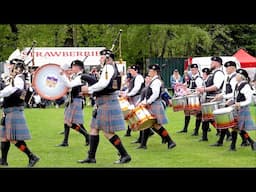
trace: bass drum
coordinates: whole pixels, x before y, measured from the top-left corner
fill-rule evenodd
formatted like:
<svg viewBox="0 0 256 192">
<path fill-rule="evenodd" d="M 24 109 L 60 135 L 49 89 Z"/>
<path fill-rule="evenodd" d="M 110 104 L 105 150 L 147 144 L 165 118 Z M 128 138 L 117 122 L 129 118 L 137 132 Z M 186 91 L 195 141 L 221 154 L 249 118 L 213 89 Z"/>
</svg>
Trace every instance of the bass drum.
<svg viewBox="0 0 256 192">
<path fill-rule="evenodd" d="M 32 80 L 32 85 L 36 92 L 43 98 L 49 100 L 55 100 L 60 98 L 67 94 L 68 90 L 69 89 L 65 86 L 63 81 L 61 80 L 60 73 L 62 70 L 58 64 L 45 64 L 37 69 Z"/>
</svg>

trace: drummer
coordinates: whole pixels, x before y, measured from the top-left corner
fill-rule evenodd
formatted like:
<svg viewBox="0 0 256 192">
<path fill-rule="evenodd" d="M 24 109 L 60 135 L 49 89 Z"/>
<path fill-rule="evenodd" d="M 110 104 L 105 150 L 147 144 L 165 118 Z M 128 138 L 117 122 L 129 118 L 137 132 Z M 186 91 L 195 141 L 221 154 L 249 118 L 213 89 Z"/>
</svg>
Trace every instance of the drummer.
<svg viewBox="0 0 256 192">
<path fill-rule="evenodd" d="M 231 134 L 232 136 L 232 142 L 230 146 L 230 151 L 235 151 L 236 149 L 237 132 L 240 131 L 240 134 L 249 141 L 250 144 L 253 151 L 256 151 L 256 143 L 249 135 L 247 131 L 249 131 L 256 130 L 256 126 L 253 121 L 251 117 L 250 109 L 249 107 L 252 101 L 253 90 L 251 86 L 250 85 L 250 79 L 246 70 L 242 69 L 238 69 L 237 71 L 236 69 L 236 76 L 237 84 L 235 88 L 233 100 L 236 112 L 237 112 L 237 117 L 238 123 L 236 129 L 233 129 Z M 232 100 L 228 100 L 227 104 L 232 104 Z"/>
<path fill-rule="evenodd" d="M 66 147 L 69 145 L 68 142 L 70 128 L 71 128 L 83 135 L 85 139 L 85 145 L 89 145 L 89 135 L 87 131 L 83 125 L 84 121 L 83 108 L 84 103 L 84 98 L 78 94 L 81 90 L 81 86 L 83 85 L 82 80 L 81 78 L 84 70 L 84 63 L 79 60 L 75 60 L 71 62 L 71 67 L 73 72 L 74 72 L 71 77 L 71 79 L 69 79 L 70 77 L 63 73 L 61 77 L 66 87 L 70 88 L 69 98 L 69 102 L 66 107 L 65 109 L 64 128 L 64 138 L 61 144 L 60 144 L 56 146 L 62 147 Z"/>
<path fill-rule="evenodd" d="M 226 70 L 226 74 L 223 90 L 223 92 L 215 96 L 214 100 L 220 100 L 225 99 L 225 101 L 226 101 L 232 98 L 234 94 L 236 83 L 237 85 L 236 74 L 236 63 L 233 61 L 229 61 L 225 63 L 224 66 Z M 217 142 L 216 143 L 211 145 L 212 146 L 222 146 L 223 144 L 224 138 L 226 134 L 227 136 L 227 140 L 230 139 L 231 139 L 231 135 L 228 129 L 220 129 L 220 136 Z M 243 145 L 246 145 L 247 142 L 244 137 L 243 140 Z M 242 135 L 241 136 L 242 138 Z"/>
<path fill-rule="evenodd" d="M 224 82 L 224 80 L 225 76 L 223 71 L 222 70 L 222 60 L 221 58 L 217 56 L 213 56 L 211 59 L 211 63 L 210 68 L 211 73 L 208 78 L 209 79 L 205 82 L 205 86 L 196 88 L 196 91 L 202 93 L 200 94 L 205 94 L 206 92 L 206 102 L 210 102 L 210 101 L 213 97 L 221 92 Z M 202 121 L 202 138 L 198 141 L 208 141 L 208 136 L 207 136 L 209 128 L 209 123 L 213 120 Z"/>
<path fill-rule="evenodd" d="M 167 124 L 168 120 L 166 116 L 164 108 L 161 102 L 161 92 L 163 89 L 163 84 L 160 78 L 160 66 L 157 64 L 151 64 L 149 67 L 148 75 L 150 76 L 151 80 L 148 86 L 147 85 L 147 90 L 145 98 L 138 104 L 144 106 L 149 110 L 152 115 L 156 117 L 157 122 L 153 125 L 154 129 L 157 133 L 159 135 L 166 141 L 168 149 L 173 149 L 176 145 L 176 144 L 171 138 L 168 132 L 163 126 L 163 124 Z M 149 134 L 144 134 L 140 148 L 146 148 L 147 140 L 149 136 Z M 147 128 L 143 131 L 148 130 Z"/>
<path fill-rule="evenodd" d="M 123 92 L 122 97 L 127 98 L 129 102 L 131 105 L 135 105 L 140 97 L 140 93 L 143 88 L 145 85 L 144 79 L 142 75 L 139 72 L 139 66 L 135 65 L 132 65 L 129 69 L 129 73 L 130 73 L 132 77 L 129 83 L 128 88 L 126 91 L 127 92 Z M 131 130 L 128 125 L 128 127 L 125 136 L 130 136 Z"/>
<path fill-rule="evenodd" d="M 188 127 L 190 120 L 191 115 L 195 115 L 196 117 L 196 119 L 194 133 L 191 135 L 194 136 L 198 135 L 198 131 L 202 120 L 202 112 L 200 111 L 193 112 L 190 110 L 184 110 L 185 117 L 185 121 L 184 127 L 182 130 L 177 132 L 178 133 L 183 133 L 187 132 Z M 191 78 L 189 82 L 188 88 L 192 91 L 196 89 L 198 87 L 202 87 L 204 83 L 204 82 L 202 78 L 199 73 L 198 66 L 197 64 L 192 64 L 190 65 L 191 71 Z"/>
</svg>

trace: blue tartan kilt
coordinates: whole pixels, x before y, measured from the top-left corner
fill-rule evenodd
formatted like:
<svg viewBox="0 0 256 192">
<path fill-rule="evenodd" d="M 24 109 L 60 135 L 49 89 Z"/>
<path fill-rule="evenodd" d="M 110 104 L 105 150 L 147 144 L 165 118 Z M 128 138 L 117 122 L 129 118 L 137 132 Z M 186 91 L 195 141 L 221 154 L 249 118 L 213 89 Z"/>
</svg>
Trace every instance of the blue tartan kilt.
<svg viewBox="0 0 256 192">
<path fill-rule="evenodd" d="M 120 105 L 118 99 L 118 95 L 116 94 L 112 94 L 114 95 L 104 95 L 96 98 L 97 112 L 96 118 L 92 117 L 90 127 L 93 128 L 97 129 L 102 130 L 107 133 L 112 133 L 117 131 L 121 131 L 126 129 L 123 114 L 121 110 Z"/>
<path fill-rule="evenodd" d="M 241 107 L 240 110 L 236 111 L 234 114 L 235 118 L 237 118 L 238 123 L 238 127 L 240 130 L 244 130 L 249 131 L 256 130 L 256 126 L 251 117 L 250 109 L 249 106 L 243 106 L 245 107 Z"/>
<path fill-rule="evenodd" d="M 81 98 L 74 98 L 72 103 L 69 103 L 68 107 L 65 108 L 64 115 L 64 123 L 70 124 L 74 123 L 79 124 L 84 124 L 84 120 L 83 105 L 83 99 Z"/>
<path fill-rule="evenodd" d="M 30 140 L 31 138 L 31 136 L 25 119 L 24 112 L 24 108 L 23 106 L 21 107 L 14 107 L 4 108 L 3 111 L 4 112 L 6 116 L 5 119 L 5 125 L 1 127 L 0 132 L 0 137 L 11 141 L 24 140 Z"/>
<path fill-rule="evenodd" d="M 167 124 L 168 122 L 168 121 L 163 105 L 161 101 L 162 100 L 157 100 L 151 104 L 149 108 L 148 108 L 150 113 L 155 117 L 156 117 L 157 123 L 163 125 L 163 124 Z"/>
</svg>

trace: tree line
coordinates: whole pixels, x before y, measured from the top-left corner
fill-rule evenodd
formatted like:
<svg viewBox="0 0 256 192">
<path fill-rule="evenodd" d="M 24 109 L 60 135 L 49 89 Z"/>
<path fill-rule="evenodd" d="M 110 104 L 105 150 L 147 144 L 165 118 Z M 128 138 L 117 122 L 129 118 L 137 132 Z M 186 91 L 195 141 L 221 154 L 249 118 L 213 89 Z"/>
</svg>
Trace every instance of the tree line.
<svg viewBox="0 0 256 192">
<path fill-rule="evenodd" d="M 256 24 L 163 24 L 2 24 L 0 27 L 0 61 L 4 61 L 8 59 L 9 55 L 17 48 L 23 49 L 25 47 L 30 47 L 34 40 L 37 42 L 36 47 L 104 47 L 111 48 L 114 42 L 116 44 L 113 50 L 118 58 L 126 61 L 128 65 L 136 63 L 139 64 L 144 64 L 147 58 L 171 58 L 219 55 L 225 55 L 229 56 L 234 54 L 238 49 L 243 48 L 251 55 L 256 55 Z M 121 28 L 122 32 L 118 40 L 116 38 Z"/>
</svg>

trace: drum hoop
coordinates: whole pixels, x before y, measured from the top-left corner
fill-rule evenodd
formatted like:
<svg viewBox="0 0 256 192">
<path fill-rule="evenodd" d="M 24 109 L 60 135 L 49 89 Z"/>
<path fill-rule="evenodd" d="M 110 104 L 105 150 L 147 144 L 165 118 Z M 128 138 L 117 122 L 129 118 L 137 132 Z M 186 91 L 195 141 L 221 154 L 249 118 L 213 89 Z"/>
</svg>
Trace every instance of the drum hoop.
<svg viewBox="0 0 256 192">
<path fill-rule="evenodd" d="M 55 100 L 60 98 L 66 94 L 67 94 L 67 93 L 69 89 L 66 87 L 65 86 L 63 90 L 62 93 L 57 96 L 47 96 L 41 92 L 39 88 L 38 88 L 35 83 L 37 80 L 37 76 L 39 75 L 37 75 L 39 72 L 40 71 L 44 68 L 48 66 L 55 66 L 59 67 L 60 66 L 59 64 L 49 63 L 47 64 L 45 64 L 37 68 L 35 72 L 34 71 L 34 76 L 32 80 L 32 87 L 34 88 L 38 95 L 39 95 L 44 98 L 48 100 Z"/>
</svg>

